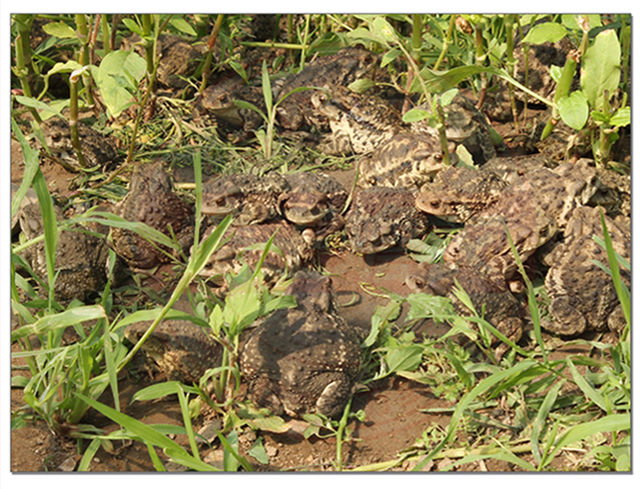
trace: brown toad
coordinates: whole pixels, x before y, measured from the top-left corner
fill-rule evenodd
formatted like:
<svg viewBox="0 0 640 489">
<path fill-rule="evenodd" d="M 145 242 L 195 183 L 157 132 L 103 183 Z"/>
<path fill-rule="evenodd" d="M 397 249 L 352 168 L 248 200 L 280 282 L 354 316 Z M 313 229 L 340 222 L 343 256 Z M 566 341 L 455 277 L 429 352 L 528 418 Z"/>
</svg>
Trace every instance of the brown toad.
<svg viewBox="0 0 640 489">
<path fill-rule="evenodd" d="M 323 173 L 307 172 L 298 172 L 285 175 L 288 184 L 290 189 L 278 197 L 278 211 L 290 222 L 300 228 L 313 229 L 315 237 L 319 239 L 337 231 L 343 227 L 344 223 L 341 213 L 347 201 L 348 195 L 343 186 L 333 178 Z"/>
<path fill-rule="evenodd" d="M 453 146 L 453 153 L 459 145 L 463 146 L 472 157 L 474 164 L 481 164 L 496 156 L 496 152 L 492 136 L 492 130 L 484 115 L 476 108 L 472 101 L 458 93 L 449 104 L 443 107 L 443 113 L 445 121 L 445 131 L 447 139 Z M 427 123 L 427 118 L 411 124 L 411 130 L 420 133 L 428 133 L 437 138 L 439 133 Z M 423 104 L 415 108 L 429 112 L 433 112 L 428 104 Z"/>
<path fill-rule="evenodd" d="M 500 197 L 494 204 L 475 216 L 450 243 L 444 253 L 444 261 L 451 263 L 473 267 L 497 283 L 501 283 L 516 270 L 517 264 L 509 244 L 505 227 L 509 232 L 514 245 L 523 262 L 554 236 L 557 231 L 566 225 L 567 217 L 576 206 L 586 204 L 595 191 L 594 179 L 595 173 L 588 168 L 565 164 L 553 171 L 546 168 L 540 168 L 518 178 L 501 193 Z"/>
<path fill-rule="evenodd" d="M 300 87 L 327 87 L 330 91 L 337 86 L 346 86 L 354 81 L 363 77 L 375 79 L 379 63 L 379 56 L 361 47 L 348 47 L 342 49 L 333 55 L 319 57 L 307 64 L 302 71 L 284 78 L 281 82 L 274 82 L 274 100 L 281 99 L 293 90 Z M 326 128 L 328 121 L 311 110 L 311 98 L 315 90 L 304 90 L 293 93 L 281 102 L 277 108 L 277 115 L 278 123 L 286 130 L 298 130 L 304 125 Z"/>
<path fill-rule="evenodd" d="M 241 226 L 261 223 L 278 217 L 278 197 L 291 188 L 288 183 L 282 175 L 275 173 L 270 173 L 263 176 L 259 176 L 251 174 L 235 174 L 214 176 L 203 184 L 202 213 L 216 218 L 220 218 L 230 215 L 234 216 L 233 224 Z"/>
<path fill-rule="evenodd" d="M 451 166 L 438 173 L 432 182 L 423 185 L 416 198 L 416 205 L 418 209 L 431 215 L 450 220 L 465 222 L 497 201 L 507 184 L 499 175 L 491 171 L 478 170 L 468 167 L 455 167 Z"/>
<path fill-rule="evenodd" d="M 240 366 L 242 374 L 248 383 L 248 395 L 257 405 L 269 408 L 273 414 L 285 413 L 291 416 L 300 416 L 306 413 L 317 412 L 330 417 L 339 416 L 353 392 L 354 381 L 361 364 L 360 339 L 355 328 L 343 320 L 336 312 L 333 305 L 331 281 L 315 272 L 297 272 L 287 292 L 295 297 L 298 303 L 296 308 L 278 310 L 263 320 L 251 334 L 240 354 Z"/>
<path fill-rule="evenodd" d="M 602 208 L 584 207 L 577 207 L 572 213 L 564 232 L 564 238 L 544 260 L 552 265 L 545 278 L 545 286 L 550 300 L 549 309 L 549 318 L 542 324 L 545 329 L 561 335 L 578 335 L 588 330 L 603 331 L 608 328 L 617 333 L 621 332 L 625 324 L 624 316 L 610 275 L 593 262 L 595 260 L 609 267 L 606 250 L 593 240 L 593 234 L 603 238 L 600 216 Z M 605 221 L 615 252 L 625 259 L 630 260 L 631 243 L 630 228 L 630 218 L 620 215 L 615 220 L 605 215 Z M 630 285 L 630 271 L 620 268 L 622 278 L 627 287 Z"/>
<path fill-rule="evenodd" d="M 427 134 L 418 134 L 407 131 L 401 131 L 385 143 L 378 147 L 374 152 L 360 157 L 357 162 L 360 176 L 358 183 L 361 187 L 381 186 L 396 187 L 406 187 L 416 191 L 425 183 L 431 181 L 435 174 L 446 166 L 443 164 L 439 140 L 434 136 Z"/>
<path fill-rule="evenodd" d="M 311 102 L 316 111 L 329 121 L 331 134 L 324 137 L 318 149 L 325 154 L 359 154 L 370 153 L 378 146 L 385 143 L 401 130 L 402 126 L 401 115 L 393 106 L 376 96 L 352 92 L 348 88 L 337 86 L 327 92 L 319 91 L 312 95 Z"/>
<path fill-rule="evenodd" d="M 141 348 L 148 360 L 147 367 L 152 371 L 158 371 L 166 376 L 167 380 L 178 380 L 182 382 L 197 384 L 207 369 L 220 366 L 222 358 L 222 346 L 206 333 L 204 329 L 191 321 L 185 320 L 170 319 L 161 321 L 143 344 Z M 150 325 L 150 321 L 133 323 L 125 328 L 124 335 L 132 344 L 136 344 L 146 332 Z"/>
<path fill-rule="evenodd" d="M 158 46 L 159 58 L 156 73 L 156 79 L 161 85 L 170 89 L 180 89 L 187 86 L 187 82 L 183 78 L 191 76 L 198 65 L 199 51 L 194 47 L 194 43 L 186 41 L 179 36 L 162 34 L 158 39 Z"/>
<path fill-rule="evenodd" d="M 469 297 L 476 312 L 490 323 L 495 326 L 497 330 L 513 342 L 517 342 L 522 337 L 524 311 L 521 305 L 513 295 L 505 288 L 488 280 L 471 267 L 450 268 L 444 264 L 436 264 L 420 263 L 415 271 L 407 277 L 406 284 L 413 292 L 425 292 L 429 294 L 450 297 L 457 313 L 466 315 L 470 312 L 464 304 L 454 295 L 453 290 L 456 280 Z"/>
<path fill-rule="evenodd" d="M 429 223 L 427 215 L 417 209 L 414 204 L 415 200 L 415 194 L 405 188 L 377 187 L 365 188 L 357 192 L 348 212 L 345 217 L 345 230 L 353 251 L 364 254 L 374 254 L 398 246 L 404 246 L 411 239 L 421 237 L 429 231 Z"/>
<path fill-rule="evenodd" d="M 193 209 L 173 189 L 173 185 L 165 163 L 158 161 L 148 163 L 135 163 L 127 194 L 116 206 L 116 211 L 119 216 L 131 222 L 141 222 L 159 231 L 167 236 L 175 235 L 180 250 L 184 250 L 193 242 L 194 222 Z M 165 248 L 156 246 L 135 232 L 124 228 L 112 227 L 112 235 L 114 250 L 133 268 L 151 268 L 160 263 L 167 263 L 170 259 Z"/>
<path fill-rule="evenodd" d="M 93 295 L 101 292 L 107 280 L 107 270 L 108 248 L 103 238 L 89 233 L 88 229 L 75 226 L 69 229 L 58 230 L 54 269 L 57 274 L 54 289 L 54 294 L 57 300 L 66 302 L 76 298 L 84 302 Z M 39 202 L 35 201 L 25 205 L 19 212 L 19 221 L 21 230 L 29 241 L 45 233 Z M 47 282 L 47 273 L 45 247 L 44 242 L 40 241 L 26 249 L 22 254 L 29 264 L 37 277 Z M 55 218 L 61 223 L 64 218 L 61 209 L 54 205 Z"/>
<path fill-rule="evenodd" d="M 261 245 L 265 243 L 274 235 L 273 243 L 262 265 L 265 282 L 274 282 L 282 275 L 286 273 L 293 273 L 311 260 L 313 256 L 313 250 L 293 226 L 285 222 L 263 224 L 255 224 L 230 228 L 225 236 L 229 238 L 221 247 L 212 254 L 200 273 L 204 277 L 217 277 L 222 276 L 225 280 L 227 273 L 237 274 L 245 263 L 254 269 L 265 249 Z M 212 227 L 208 232 L 212 232 L 216 228 Z"/>
<path fill-rule="evenodd" d="M 40 127 L 43 133 L 47 147 L 58 162 L 68 170 L 75 172 L 111 168 L 117 161 L 118 156 L 115 144 L 112 139 L 94 130 L 83 123 L 78 123 L 78 134 L 85 165 L 80 164 L 72 144 L 69 125 L 65 120 L 58 118 L 51 118 L 41 123 Z"/>
<path fill-rule="evenodd" d="M 259 128 L 264 122 L 261 116 L 254 110 L 238 106 L 234 101 L 242 101 L 250 103 L 265 112 L 264 99 L 261 88 L 246 85 L 240 77 L 231 77 L 209 86 L 204 90 L 199 100 L 199 105 L 206 111 L 214 115 L 218 124 L 218 128 L 224 135 L 229 136 L 235 141 L 242 141 L 248 137 L 251 132 Z"/>
</svg>

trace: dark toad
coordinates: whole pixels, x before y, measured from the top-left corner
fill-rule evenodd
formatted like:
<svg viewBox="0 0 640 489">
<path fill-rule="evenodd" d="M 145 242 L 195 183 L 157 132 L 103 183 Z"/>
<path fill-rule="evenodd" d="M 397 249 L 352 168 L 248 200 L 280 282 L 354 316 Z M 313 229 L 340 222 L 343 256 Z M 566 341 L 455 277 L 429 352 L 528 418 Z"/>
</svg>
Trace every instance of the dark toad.
<svg viewBox="0 0 640 489">
<path fill-rule="evenodd" d="M 194 221 L 193 209 L 175 191 L 165 163 L 157 161 L 149 163 L 136 163 L 129 184 L 128 194 L 115 206 L 118 215 L 130 222 L 141 222 L 169 236 L 175 235 L 180 250 L 185 250 L 193 241 Z M 132 268 L 151 268 L 158 264 L 170 261 L 170 255 L 164 247 L 155 246 L 135 232 L 126 229 L 114 227 L 112 233 L 114 249 Z"/>
<path fill-rule="evenodd" d="M 501 333 L 511 341 L 516 342 L 522 337 L 524 310 L 517 300 L 507 289 L 488 280 L 471 267 L 450 268 L 444 264 L 436 264 L 420 263 L 415 271 L 407 277 L 406 283 L 413 292 L 424 292 L 434 295 L 449 297 L 457 313 L 467 316 L 471 311 L 456 296 L 453 291 L 456 279 L 471 300 L 475 312 L 495 327 Z"/>
<path fill-rule="evenodd" d="M 66 229 L 58 229 L 57 244 L 55 256 L 55 271 L 57 275 L 54 288 L 54 294 L 57 300 L 65 302 L 74 299 L 85 301 L 93 295 L 100 293 L 106 283 L 107 277 L 108 248 L 105 241 L 102 237 L 90 233 L 88 229 L 76 226 Z M 44 227 L 39 202 L 35 201 L 27 204 L 19 211 L 19 221 L 20 227 L 26 238 L 30 240 L 44 234 Z M 47 283 L 46 255 L 44 242 L 40 241 L 26 249 L 22 254 L 38 277 Z M 55 217 L 60 225 L 64 219 L 61 208 L 54 205 Z"/>
<path fill-rule="evenodd" d="M 225 238 L 229 238 L 221 247 L 212 254 L 200 273 L 202 276 L 215 278 L 220 277 L 226 278 L 227 273 L 237 274 L 245 263 L 254 269 L 265 249 L 260 245 L 265 243 L 274 235 L 273 244 L 262 265 L 265 281 L 274 282 L 281 276 L 287 273 L 293 273 L 311 260 L 313 256 L 313 250 L 293 226 L 285 222 L 257 224 L 230 228 Z M 213 227 L 207 232 L 213 232 Z"/>
<path fill-rule="evenodd" d="M 230 214 L 234 217 L 233 224 L 241 226 L 266 222 L 278 216 L 278 200 L 281 194 L 290 189 L 288 182 L 282 175 L 275 173 L 271 173 L 261 176 L 250 174 L 232 174 L 213 177 L 203 184 L 202 213 L 218 219 Z"/>
<path fill-rule="evenodd" d="M 625 321 L 611 276 L 597 265 L 595 260 L 609 267 L 605 249 L 592 240 L 594 235 L 604 239 L 600 217 L 601 208 L 585 207 L 577 207 L 572 213 L 564 232 L 564 238 L 544 259 L 552 265 L 545 278 L 545 286 L 550 300 L 549 309 L 549 318 L 541 324 L 548 330 L 558 334 L 570 336 L 580 334 L 588 330 L 604 331 L 608 328 L 619 334 L 624 327 Z M 630 261 L 631 242 L 630 237 L 630 218 L 619 215 L 615 220 L 605 215 L 605 221 L 615 252 L 625 259 Z M 630 286 L 630 271 L 620 268 L 623 283 Z"/>
<path fill-rule="evenodd" d="M 187 320 L 172 320 L 162 320 L 143 344 L 141 348 L 147 358 L 147 367 L 152 371 L 158 371 L 169 380 L 176 380 L 190 384 L 197 384 L 207 369 L 220 366 L 222 358 L 222 346 L 206 333 L 202 327 Z M 146 332 L 152 322 L 137 322 L 126 327 L 124 335 L 132 344 L 136 344 Z"/>
<path fill-rule="evenodd" d="M 78 123 L 78 134 L 85 165 L 80 164 L 72 144 L 69 125 L 65 120 L 58 118 L 51 118 L 39 124 L 47 146 L 56 160 L 68 170 L 75 172 L 92 169 L 110 169 L 117 161 L 118 156 L 115 144 L 110 138 L 96 131 L 83 123 Z"/>
<path fill-rule="evenodd" d="M 345 217 L 345 230 L 349 239 L 352 251 L 364 254 L 374 254 L 398 246 L 404 246 L 411 239 L 421 237 L 429 231 L 429 223 L 427 215 L 415 207 L 415 194 L 406 188 L 372 187 L 358 190 L 348 212 Z"/>
<path fill-rule="evenodd" d="M 336 312 L 333 306 L 331 283 L 329 278 L 321 276 L 315 272 L 297 272 L 287 292 L 295 297 L 298 303 L 296 308 L 275 311 L 257 326 L 241 351 L 240 360 L 241 371 L 248 384 L 249 397 L 259 406 L 268 407 L 273 414 L 285 413 L 291 416 L 300 416 L 306 413 L 317 412 L 330 417 L 339 416 L 352 393 L 354 381 L 361 365 L 360 339 L 354 327 L 345 322 Z"/>
</svg>

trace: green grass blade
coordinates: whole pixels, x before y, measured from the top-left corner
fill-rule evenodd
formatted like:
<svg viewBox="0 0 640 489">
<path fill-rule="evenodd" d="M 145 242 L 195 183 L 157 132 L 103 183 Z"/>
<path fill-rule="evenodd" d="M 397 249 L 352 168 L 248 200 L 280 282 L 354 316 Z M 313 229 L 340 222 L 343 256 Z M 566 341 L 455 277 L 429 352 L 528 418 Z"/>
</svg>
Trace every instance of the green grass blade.
<svg viewBox="0 0 640 489">
<path fill-rule="evenodd" d="M 188 401 L 184 390 L 178 385 L 178 398 L 181 411 L 185 428 L 193 456 L 199 460 L 201 460 L 192 425 L 191 418 L 188 405 Z"/>
<path fill-rule="evenodd" d="M 34 323 L 23 326 L 11 332 L 11 340 L 12 342 L 30 335 L 40 335 L 55 330 L 68 327 L 81 322 L 99 319 L 103 318 L 106 319 L 106 314 L 101 305 L 93 305 L 91 306 L 83 306 L 70 309 L 63 312 L 43 317 L 38 320 Z"/>
<path fill-rule="evenodd" d="M 519 375 L 536 366 L 536 362 L 530 360 L 526 360 L 512 367 L 493 374 L 479 382 L 473 389 L 460 400 L 451 418 L 446 435 L 430 453 L 426 456 L 414 467 L 413 471 L 419 471 L 440 452 L 453 437 L 463 416 L 464 412 L 473 401 L 479 396 L 500 383 L 513 376 Z"/>
<path fill-rule="evenodd" d="M 11 122 L 13 133 L 20 145 L 22 150 L 25 168 L 22 180 L 19 187 L 14 196 L 11 203 L 11 218 L 16 214 L 23 199 L 32 183 L 32 181 L 39 169 L 39 164 L 38 151 L 34 149 L 30 146 L 15 120 L 12 119 Z"/>
<path fill-rule="evenodd" d="M 596 420 L 580 424 L 569 429 L 560 436 L 554 445 L 547 458 L 546 463 L 550 463 L 556 453 L 564 447 L 569 445 L 577 441 L 582 440 L 597 433 L 608 432 L 629 431 L 631 423 L 630 413 L 624 414 L 612 414 Z"/>
<path fill-rule="evenodd" d="M 169 438 L 163 435 L 153 428 L 129 416 L 119 412 L 95 400 L 81 394 L 77 393 L 75 395 L 92 407 L 98 411 L 123 427 L 133 434 L 139 437 L 146 443 L 162 448 L 173 459 L 183 464 L 199 470 L 217 471 L 218 469 L 195 458 L 188 454 L 184 448 Z"/>
<path fill-rule="evenodd" d="M 265 59 L 263 60 L 262 69 L 262 88 L 265 104 L 267 114 L 271 114 L 273 105 L 271 84 L 267 67 Z"/>
<path fill-rule="evenodd" d="M 600 208 L 600 215 L 607 255 L 615 289 L 617 294 L 625 316 L 625 320 L 627 324 L 631 324 L 630 309 L 630 295 L 628 289 L 624 285 L 621 278 L 618 262 L 616 256 L 606 224 L 602 210 Z"/>
<path fill-rule="evenodd" d="M 150 458 L 154 467 L 157 472 L 166 472 L 164 465 L 160 459 L 153 445 L 147 442 L 145 442 Z"/>
<path fill-rule="evenodd" d="M 89 444 L 82 457 L 78 465 L 77 470 L 79 472 L 84 472 L 89 470 L 90 464 L 101 445 L 102 442 L 103 441 L 95 437 Z"/>
<path fill-rule="evenodd" d="M 575 382 L 589 400 L 595 403 L 601 409 L 608 414 L 611 414 L 611 405 L 605 401 L 604 397 L 590 385 L 587 381 L 578 371 L 572 361 L 568 357 L 567 364 Z"/>
<path fill-rule="evenodd" d="M 115 408 L 118 411 L 120 411 L 119 394 L 117 375 L 117 365 L 114 354 L 109 328 L 105 320 L 105 325 L 102 339 L 105 362 L 105 368 L 111 390 Z"/>
<path fill-rule="evenodd" d="M 546 394 L 542 404 L 539 409 L 535 419 L 532 425 L 531 436 L 531 445 L 532 453 L 537 464 L 540 464 L 542 458 L 540 452 L 539 439 L 546 420 L 551 409 L 555 403 L 559 392 L 566 381 L 562 380 L 553 385 Z"/>
<path fill-rule="evenodd" d="M 227 216 L 217 225 L 215 229 L 200 245 L 192 254 L 185 270 L 181 278 L 167 302 L 146 332 L 134 346 L 118 367 L 118 373 L 129 362 L 144 343 L 153 332 L 156 327 L 187 288 L 194 277 L 198 274 L 213 252 L 219 246 L 223 236 L 230 224 L 232 219 L 231 216 Z"/>
</svg>

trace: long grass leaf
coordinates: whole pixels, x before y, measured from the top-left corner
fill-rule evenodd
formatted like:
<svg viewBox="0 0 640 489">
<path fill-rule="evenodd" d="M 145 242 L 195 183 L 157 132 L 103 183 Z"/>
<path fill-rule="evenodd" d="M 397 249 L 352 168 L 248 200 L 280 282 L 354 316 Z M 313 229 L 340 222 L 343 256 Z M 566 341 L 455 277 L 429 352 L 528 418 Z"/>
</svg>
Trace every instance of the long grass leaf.
<svg viewBox="0 0 640 489">
<path fill-rule="evenodd" d="M 32 184 L 32 180 L 39 169 L 38 151 L 32 148 L 29 144 L 17 123 L 12 118 L 11 124 L 14 135 L 20 144 L 23 155 L 24 163 L 25 167 L 21 183 L 18 189 L 12 199 L 11 206 L 11 218 L 17 213 L 20 205 L 29 188 Z"/>
<path fill-rule="evenodd" d="M 82 306 L 70 309 L 63 312 L 46 316 L 39 319 L 34 323 L 18 328 L 11 333 L 11 340 L 12 342 L 30 335 L 40 335 L 54 330 L 68 327 L 78 323 L 102 318 L 106 318 L 106 314 L 101 305 L 93 305 L 91 306 Z"/>
<path fill-rule="evenodd" d="M 79 472 L 83 472 L 88 471 L 91 463 L 94 457 L 101 445 L 102 442 L 103 441 L 95 437 L 89 444 L 84 453 L 78 465 L 77 470 Z"/>
<path fill-rule="evenodd" d="M 519 375 L 537 366 L 535 361 L 526 360 L 514 366 L 496 373 L 482 380 L 467 394 L 460 400 L 451 418 L 446 435 L 434 449 L 417 464 L 413 470 L 419 471 L 442 450 L 455 434 L 458 424 L 462 419 L 464 412 L 475 399 L 498 384 L 513 376 Z"/>
<path fill-rule="evenodd" d="M 626 323 L 629 325 L 631 321 L 630 312 L 630 295 L 628 289 L 624 285 L 621 277 L 618 263 L 611 239 L 607 228 L 602 209 L 600 209 L 600 215 L 607 255 L 615 289 L 624 314 Z"/>
<path fill-rule="evenodd" d="M 550 463 L 556 453 L 563 448 L 571 444 L 589 437 L 597 433 L 610 432 L 629 431 L 631 423 L 630 413 L 624 414 L 612 414 L 593 421 L 580 424 L 569 429 L 562 434 L 557 440 L 547 458 L 546 464 Z"/>
<path fill-rule="evenodd" d="M 153 428 L 129 416 L 119 412 L 95 400 L 78 393 L 74 394 L 92 407 L 115 422 L 126 428 L 130 432 L 141 438 L 144 442 L 161 448 L 173 459 L 184 465 L 200 470 L 211 471 L 219 471 L 216 467 L 207 464 L 188 454 L 185 449 L 174 441 L 159 432 Z"/>
<path fill-rule="evenodd" d="M 546 394 L 542 404 L 537 413 L 535 420 L 533 421 L 531 433 L 531 447 L 534 458 L 539 465 L 541 461 L 541 456 L 539 444 L 539 438 L 544 426 L 546 420 L 551 409 L 555 403 L 559 392 L 565 381 L 561 380 L 553 385 Z"/>
<path fill-rule="evenodd" d="M 611 405 L 605 401 L 604 397 L 591 386 L 584 377 L 580 374 L 571 360 L 572 359 L 567 359 L 567 365 L 568 365 L 575 382 L 585 395 L 589 399 L 597 405 L 601 409 L 608 414 L 611 414 Z"/>
<path fill-rule="evenodd" d="M 193 456 L 199 460 L 201 460 L 191 421 L 191 418 L 188 404 L 188 400 L 183 389 L 178 385 L 178 398 L 183 420 L 189 443 Z"/>
</svg>

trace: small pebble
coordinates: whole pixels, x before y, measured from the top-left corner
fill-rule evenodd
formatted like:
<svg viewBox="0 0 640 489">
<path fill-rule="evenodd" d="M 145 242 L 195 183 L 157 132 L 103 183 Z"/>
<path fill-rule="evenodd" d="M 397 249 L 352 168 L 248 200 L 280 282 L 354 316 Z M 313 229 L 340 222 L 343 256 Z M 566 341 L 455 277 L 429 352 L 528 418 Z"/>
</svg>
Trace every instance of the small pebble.
<svg viewBox="0 0 640 489">
<path fill-rule="evenodd" d="M 267 455 L 270 459 L 276 456 L 278 452 L 278 448 L 270 444 L 265 447 L 265 450 L 267 454 Z"/>
<path fill-rule="evenodd" d="M 75 456 L 70 456 L 61 463 L 58 468 L 60 471 L 67 472 L 71 472 L 75 470 L 76 465 L 77 461 Z"/>
<path fill-rule="evenodd" d="M 203 457 L 203 461 L 208 464 L 220 469 L 220 470 L 224 470 L 224 453 L 222 449 L 216 449 L 218 450 L 213 450 Z"/>
<path fill-rule="evenodd" d="M 210 444 L 216 439 L 217 435 L 216 430 L 220 431 L 222 427 L 220 420 L 215 419 L 203 425 L 197 433 L 200 436 L 197 439 L 199 444 L 204 444 L 205 442 Z"/>
</svg>

